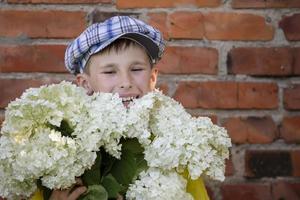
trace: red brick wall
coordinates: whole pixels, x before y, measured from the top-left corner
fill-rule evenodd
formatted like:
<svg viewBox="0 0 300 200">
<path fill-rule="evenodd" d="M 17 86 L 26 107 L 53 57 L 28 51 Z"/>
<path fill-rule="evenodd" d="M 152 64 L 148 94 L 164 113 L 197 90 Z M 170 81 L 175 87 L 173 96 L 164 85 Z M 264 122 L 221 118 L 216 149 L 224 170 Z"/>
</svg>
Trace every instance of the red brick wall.
<svg viewBox="0 0 300 200">
<path fill-rule="evenodd" d="M 52 82 L 57 82 L 64 79 L 73 80 L 73 76 L 66 73 L 63 61 L 66 44 L 93 22 L 101 21 L 116 14 L 134 16 L 146 21 L 159 28 L 163 33 L 168 45 L 164 57 L 158 65 L 161 73 L 159 83 L 166 93 L 179 101 L 194 115 L 211 116 L 215 122 L 227 128 L 234 144 L 231 150 L 231 158 L 227 163 L 225 183 L 206 182 L 213 200 L 223 200 L 240 199 L 247 200 L 296 199 L 295 195 L 300 195 L 300 78 L 300 0 L 190 0 L 1 0 L 0 7 L 0 121 L 3 121 L 4 109 L 10 101 L 19 96 L 26 88 Z"/>
</svg>

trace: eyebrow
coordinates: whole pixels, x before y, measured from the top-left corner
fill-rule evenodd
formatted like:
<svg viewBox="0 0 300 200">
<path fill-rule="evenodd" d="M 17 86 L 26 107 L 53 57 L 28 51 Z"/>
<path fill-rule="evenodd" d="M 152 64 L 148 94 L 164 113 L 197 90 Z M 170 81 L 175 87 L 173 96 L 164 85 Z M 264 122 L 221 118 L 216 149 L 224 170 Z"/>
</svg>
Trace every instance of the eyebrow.
<svg viewBox="0 0 300 200">
<path fill-rule="evenodd" d="M 147 62 L 141 61 L 135 61 L 131 63 L 131 65 L 142 64 L 143 65 L 147 65 Z"/>
<path fill-rule="evenodd" d="M 116 64 L 112 63 L 111 63 L 101 66 L 100 64 L 100 69 L 112 68 L 116 67 Z"/>
</svg>

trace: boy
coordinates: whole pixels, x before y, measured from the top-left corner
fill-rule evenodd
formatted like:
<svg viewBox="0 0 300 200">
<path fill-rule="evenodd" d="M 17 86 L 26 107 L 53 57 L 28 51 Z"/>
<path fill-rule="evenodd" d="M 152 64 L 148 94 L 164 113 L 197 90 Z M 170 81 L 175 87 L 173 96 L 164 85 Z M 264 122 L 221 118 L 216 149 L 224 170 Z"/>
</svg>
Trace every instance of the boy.
<svg viewBox="0 0 300 200">
<path fill-rule="evenodd" d="M 70 72 L 76 75 L 76 79 L 78 84 L 86 89 L 88 94 L 95 92 L 101 92 L 118 93 L 126 107 L 134 98 L 139 98 L 151 91 L 155 88 L 157 77 L 157 69 L 153 66 L 161 57 L 164 50 L 164 42 L 161 33 L 157 30 L 141 21 L 127 16 L 115 16 L 101 23 L 92 25 L 88 28 L 68 46 L 65 56 L 65 62 L 66 66 Z M 74 188 L 67 190 L 56 190 L 52 192 L 50 200 L 63 200 L 61 199 L 75 200 L 87 190 L 78 179 L 78 184 Z"/>
</svg>

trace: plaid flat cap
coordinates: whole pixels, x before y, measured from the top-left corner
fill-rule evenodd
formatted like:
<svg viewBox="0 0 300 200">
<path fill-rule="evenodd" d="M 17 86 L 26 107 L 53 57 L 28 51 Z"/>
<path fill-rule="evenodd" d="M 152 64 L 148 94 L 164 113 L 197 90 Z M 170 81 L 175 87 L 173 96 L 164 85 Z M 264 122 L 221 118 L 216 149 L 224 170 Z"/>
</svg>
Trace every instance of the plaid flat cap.
<svg viewBox="0 0 300 200">
<path fill-rule="evenodd" d="M 125 38 L 130 39 L 145 47 L 145 48 L 153 63 L 157 62 L 161 57 L 165 46 L 162 35 L 158 30 L 140 20 L 127 16 L 116 16 L 106 20 L 102 23 L 97 23 L 90 26 L 80 35 L 73 41 L 69 44 L 66 50 L 65 55 L 65 64 L 67 68 L 71 73 L 75 74 L 82 73 L 84 68 L 90 57 L 92 55 L 99 52 L 119 38 Z"/>
</svg>

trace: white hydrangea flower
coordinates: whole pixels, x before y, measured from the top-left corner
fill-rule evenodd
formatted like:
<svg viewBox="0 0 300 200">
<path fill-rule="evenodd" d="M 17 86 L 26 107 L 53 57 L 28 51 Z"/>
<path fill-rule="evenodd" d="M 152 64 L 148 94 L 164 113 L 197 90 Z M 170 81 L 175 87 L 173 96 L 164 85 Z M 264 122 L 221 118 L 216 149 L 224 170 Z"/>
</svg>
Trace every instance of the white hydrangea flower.
<svg viewBox="0 0 300 200">
<path fill-rule="evenodd" d="M 105 93 L 96 93 L 92 96 L 92 100 L 88 103 L 89 109 L 88 116 L 83 118 L 75 129 L 74 133 L 82 142 L 83 148 L 92 151 L 96 151 L 102 146 L 110 154 L 117 158 L 120 158 L 121 152 L 120 153 L 121 147 L 119 143 L 120 139 L 124 136 L 124 132 L 126 128 L 126 109 L 123 104 L 121 99 L 117 94 Z"/>
<path fill-rule="evenodd" d="M 129 105 L 130 107 L 127 114 L 127 126 L 126 135 L 124 135 L 128 138 L 137 138 L 141 144 L 145 145 L 145 146 L 149 144 L 151 142 L 150 137 L 151 139 L 151 133 L 149 128 L 150 114 L 151 111 L 155 105 L 155 93 L 151 92 L 139 99 L 136 99 Z"/>
<path fill-rule="evenodd" d="M 98 151 L 101 145 L 107 146 L 107 151 L 117 156 L 120 155 L 118 143 L 123 129 L 118 120 L 123 119 L 126 111 L 120 111 L 120 102 L 115 96 L 113 101 L 111 95 L 88 96 L 83 88 L 80 88 L 68 82 L 62 82 L 59 84 L 55 84 L 38 88 L 33 88 L 26 90 L 20 98 L 10 103 L 5 114 L 5 119 L 1 133 L 3 135 L 0 139 L 0 174 L 1 180 L 7 180 L 0 184 L 0 195 L 9 199 L 16 199 L 30 196 L 36 189 L 36 181 L 40 179 L 43 185 L 51 189 L 58 188 L 67 188 L 76 182 L 74 178 L 80 176 L 93 165 L 96 158 L 96 151 Z M 86 147 L 94 140 L 97 144 L 96 148 L 90 148 Z M 90 129 L 83 125 L 89 121 Z M 124 113 L 123 118 L 120 118 L 120 113 Z M 91 134 L 94 130 L 97 130 L 95 135 Z M 109 113 L 109 110 L 115 110 L 116 112 Z M 99 119 L 99 112 L 103 114 Z M 118 124 L 115 126 L 111 126 L 112 123 Z M 108 108 L 109 105 L 114 106 Z"/>
<path fill-rule="evenodd" d="M 177 173 L 175 171 L 171 171 L 165 172 L 161 170 L 154 168 L 150 168 L 146 171 L 141 172 L 138 178 L 134 183 L 130 185 L 128 190 L 126 194 L 126 199 L 131 200 L 168 200 L 172 199 L 189 200 L 193 199 L 192 195 L 186 192 L 187 181 Z"/>
<path fill-rule="evenodd" d="M 12 168 L 12 164 L 11 162 L 14 158 L 14 147 L 13 143 L 14 143 L 11 139 L 6 136 L 1 136 L 0 139 L 0 180 L 2 180 L 0 186 L 1 196 L 3 196 L 7 198 L 7 199 L 11 199 L 18 200 L 23 198 L 21 197 L 27 197 L 31 195 L 36 189 L 37 188 L 36 184 L 34 180 L 20 181 L 15 179 L 14 176 Z"/>
<path fill-rule="evenodd" d="M 168 97 L 163 95 L 159 92 L 154 92 L 150 97 L 155 99 L 153 109 L 151 109 L 149 121 L 150 131 L 153 134 L 148 138 L 151 142 L 143 146 L 145 149 L 145 158 L 149 166 L 160 168 L 166 170 L 187 168 L 192 179 L 196 179 L 205 174 L 213 179 L 220 180 L 224 180 L 224 172 L 225 168 L 224 159 L 229 157 L 229 153 L 228 149 L 231 145 L 230 139 L 227 134 L 225 129 L 214 125 L 209 118 L 205 117 L 194 118 L 188 114 L 180 104 L 174 100 Z"/>
<path fill-rule="evenodd" d="M 224 159 L 228 157 L 231 144 L 225 129 L 212 124 L 210 118 L 192 118 L 179 103 L 157 91 L 150 93 L 131 103 L 129 108 L 125 107 L 117 94 L 103 93 L 96 93 L 91 96 L 86 95 L 85 90 L 67 82 L 62 83 L 45 86 L 35 89 L 28 89 L 20 98 L 10 103 L 5 113 L 5 120 L 0 134 L 4 135 L 0 138 L 0 179 L 6 181 L 0 184 L 0 195 L 9 199 L 20 199 L 29 197 L 37 188 L 36 181 L 41 180 L 43 185 L 51 189 L 58 188 L 66 188 L 75 183 L 75 178 L 81 175 L 92 166 L 96 158 L 96 153 L 102 147 L 111 155 L 117 158 L 121 157 L 121 138 L 137 138 L 144 149 L 145 159 L 150 169 L 140 175 L 140 179 L 130 186 L 127 195 L 129 199 L 191 199 L 190 195 L 185 192 L 186 181 L 175 172 L 187 169 L 192 179 L 196 179 L 203 174 L 217 180 L 224 180 L 224 170 L 225 166 Z"/>
</svg>

